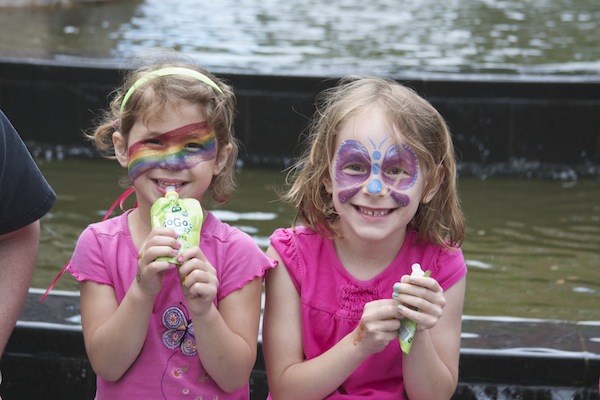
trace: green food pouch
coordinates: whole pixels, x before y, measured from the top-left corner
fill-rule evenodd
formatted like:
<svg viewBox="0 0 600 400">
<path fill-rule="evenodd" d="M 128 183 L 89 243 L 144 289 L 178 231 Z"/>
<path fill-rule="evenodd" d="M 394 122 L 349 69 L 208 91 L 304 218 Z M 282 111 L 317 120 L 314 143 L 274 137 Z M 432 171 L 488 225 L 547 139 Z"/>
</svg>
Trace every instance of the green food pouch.
<svg viewBox="0 0 600 400">
<path fill-rule="evenodd" d="M 173 264 L 181 264 L 176 260 L 185 249 L 195 246 L 199 246 L 200 240 L 200 233 L 203 221 L 203 212 L 200 204 L 198 200 L 191 198 L 180 199 L 174 187 L 168 187 L 164 196 L 155 201 L 151 208 L 151 223 L 153 228 L 160 227 L 167 227 L 179 234 L 178 240 L 183 244 L 177 255 L 170 257 L 160 257 L 156 260 L 165 260 Z"/>
<path fill-rule="evenodd" d="M 400 346 L 403 352 L 408 355 L 412 346 L 412 344 L 417 328 L 417 324 L 415 321 L 405 318 L 401 320 L 401 325 L 399 331 L 399 340 Z M 430 270 L 424 272 L 421 268 L 420 264 L 416 263 L 412 265 L 412 271 L 411 276 L 415 277 L 419 277 L 423 276 L 428 277 L 432 274 Z"/>
</svg>

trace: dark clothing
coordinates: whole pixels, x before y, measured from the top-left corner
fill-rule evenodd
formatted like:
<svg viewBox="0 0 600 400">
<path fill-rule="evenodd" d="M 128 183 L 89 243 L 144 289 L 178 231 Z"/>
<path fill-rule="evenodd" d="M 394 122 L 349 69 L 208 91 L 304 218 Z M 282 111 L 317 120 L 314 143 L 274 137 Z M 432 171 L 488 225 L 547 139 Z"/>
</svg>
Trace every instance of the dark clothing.
<svg viewBox="0 0 600 400">
<path fill-rule="evenodd" d="M 56 199 L 56 195 L 41 173 L 24 143 L 4 113 L 0 110 L 0 234 L 5 234 L 22 228 L 36 221 L 46 214 L 52 207 Z"/>
</svg>

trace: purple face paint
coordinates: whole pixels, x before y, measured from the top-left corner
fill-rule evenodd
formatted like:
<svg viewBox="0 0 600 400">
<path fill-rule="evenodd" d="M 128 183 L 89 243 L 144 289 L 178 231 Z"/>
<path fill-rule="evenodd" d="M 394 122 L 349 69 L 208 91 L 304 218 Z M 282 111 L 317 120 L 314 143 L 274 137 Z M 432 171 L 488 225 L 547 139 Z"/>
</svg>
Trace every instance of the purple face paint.
<svg viewBox="0 0 600 400">
<path fill-rule="evenodd" d="M 354 196 L 360 189 L 360 185 L 370 176 L 371 170 L 371 162 L 369 154 L 366 148 L 359 141 L 352 140 L 342 142 L 338 150 L 334 166 L 334 178 L 337 185 L 342 189 L 338 195 L 339 200 L 342 204 L 346 203 L 348 199 Z"/>
<path fill-rule="evenodd" d="M 167 168 L 175 170 L 189 169 L 204 161 L 216 159 L 216 142 L 214 132 L 205 121 L 184 126 L 157 136 L 148 138 L 135 143 L 129 147 L 128 153 L 129 157 L 128 169 L 130 178 L 134 180 L 143 174 L 154 168 Z"/>
<path fill-rule="evenodd" d="M 382 164 L 382 176 L 385 183 L 397 190 L 404 190 L 408 189 L 414 185 L 417 179 L 418 173 L 418 160 L 416 155 L 408 145 L 397 146 L 393 144 L 387 151 Z"/>
<path fill-rule="evenodd" d="M 341 144 L 338 150 L 334 166 L 334 178 L 336 183 L 341 189 L 338 195 L 340 203 L 345 203 L 360 190 L 362 186 L 373 173 L 375 177 L 367 184 L 367 190 L 372 194 L 380 193 L 383 188 L 382 181 L 390 190 L 390 196 L 401 206 L 407 206 L 411 199 L 405 194 L 399 193 L 412 187 L 416 182 L 418 175 L 418 161 L 416 155 L 408 145 L 393 145 L 388 148 L 380 165 L 381 154 L 379 150 L 387 138 L 378 146 L 369 139 L 375 149 L 371 155 L 361 142 L 353 140 L 346 141 Z"/>
<path fill-rule="evenodd" d="M 392 188 L 391 193 L 392 198 L 401 206 L 405 207 L 410 203 L 410 199 L 407 195 L 398 192 L 411 188 L 416 182 L 418 175 L 418 159 L 412 149 L 407 145 L 398 146 L 394 145 L 387 150 L 382 167 L 384 171 L 382 175 L 385 183 Z"/>
</svg>

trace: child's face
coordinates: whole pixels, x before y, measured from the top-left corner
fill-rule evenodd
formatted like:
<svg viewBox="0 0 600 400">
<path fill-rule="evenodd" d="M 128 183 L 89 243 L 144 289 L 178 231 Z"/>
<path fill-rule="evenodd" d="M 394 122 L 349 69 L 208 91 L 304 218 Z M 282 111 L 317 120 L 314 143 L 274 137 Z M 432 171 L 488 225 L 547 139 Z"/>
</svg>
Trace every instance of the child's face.
<svg viewBox="0 0 600 400">
<path fill-rule="evenodd" d="M 389 235 L 404 234 L 406 227 L 415 214 L 422 199 L 424 184 L 424 172 L 420 168 L 416 153 L 406 143 L 397 143 L 394 138 L 399 136 L 388 125 L 382 112 L 377 107 L 370 107 L 350 119 L 343 124 L 337 139 L 336 151 L 330 178 L 325 180 L 325 186 L 328 192 L 332 194 L 334 206 L 340 218 L 339 223 L 345 238 L 351 233 L 370 240 L 381 240 Z M 424 201 L 431 200 L 427 195 Z"/>
<path fill-rule="evenodd" d="M 186 105 L 168 106 L 145 126 L 141 118 L 134 124 L 126 141 L 118 131 L 113 138 L 119 162 L 127 169 L 136 189 L 139 204 L 145 199 L 150 204 L 163 195 L 167 186 L 174 186 L 182 199 L 192 197 L 200 200 L 211 183 L 213 176 L 220 172 L 227 158 L 230 146 L 218 150 L 214 132 L 208 124 L 201 110 L 196 106 L 190 104 Z"/>
</svg>

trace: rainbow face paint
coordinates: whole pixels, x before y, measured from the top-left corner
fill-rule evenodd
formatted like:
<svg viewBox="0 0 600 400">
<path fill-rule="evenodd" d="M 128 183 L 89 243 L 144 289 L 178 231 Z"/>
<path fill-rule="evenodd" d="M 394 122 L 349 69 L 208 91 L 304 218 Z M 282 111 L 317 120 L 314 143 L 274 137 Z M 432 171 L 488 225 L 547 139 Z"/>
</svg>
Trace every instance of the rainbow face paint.
<svg viewBox="0 0 600 400">
<path fill-rule="evenodd" d="M 400 192 L 407 190 L 415 184 L 418 174 L 418 161 L 416 155 L 408 145 L 393 145 L 388 148 L 382 160 L 380 149 L 387 139 L 386 137 L 378 146 L 370 139 L 373 149 L 371 153 L 361 142 L 354 140 L 345 141 L 339 146 L 334 166 L 334 181 L 340 189 L 338 196 L 340 203 L 345 203 L 359 191 L 368 179 L 372 177 L 367 186 L 368 193 L 379 194 L 385 185 L 390 189 L 390 196 L 401 206 L 407 206 L 410 200 L 409 196 Z"/>
<path fill-rule="evenodd" d="M 151 169 L 162 168 L 176 170 L 191 169 L 201 162 L 216 159 L 216 137 L 214 131 L 210 129 L 208 122 L 204 122 L 187 125 L 154 137 L 149 137 L 131 145 L 128 150 L 129 160 L 128 170 L 130 178 L 134 180 Z"/>
</svg>

